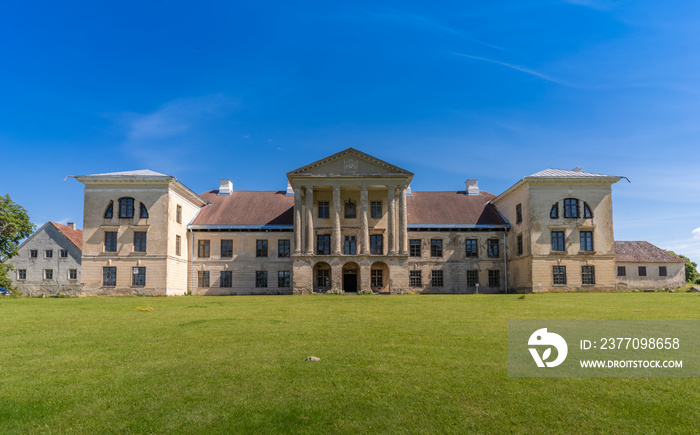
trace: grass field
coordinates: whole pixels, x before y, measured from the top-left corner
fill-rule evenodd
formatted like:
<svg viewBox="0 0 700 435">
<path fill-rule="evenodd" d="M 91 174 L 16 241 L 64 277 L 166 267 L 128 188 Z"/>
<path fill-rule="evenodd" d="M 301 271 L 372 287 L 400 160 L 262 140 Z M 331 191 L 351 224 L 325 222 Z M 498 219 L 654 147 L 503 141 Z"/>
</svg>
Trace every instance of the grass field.
<svg viewBox="0 0 700 435">
<path fill-rule="evenodd" d="M 507 374 L 507 320 L 528 319 L 700 319 L 700 295 L 688 293 L 569 293 L 565 294 L 493 295 L 316 296 L 16 299 L 0 299 L 0 433 L 473 433 L 700 433 L 700 380 L 696 378 L 509 378 Z M 309 355 L 321 357 L 321 362 L 304 362 Z"/>
</svg>

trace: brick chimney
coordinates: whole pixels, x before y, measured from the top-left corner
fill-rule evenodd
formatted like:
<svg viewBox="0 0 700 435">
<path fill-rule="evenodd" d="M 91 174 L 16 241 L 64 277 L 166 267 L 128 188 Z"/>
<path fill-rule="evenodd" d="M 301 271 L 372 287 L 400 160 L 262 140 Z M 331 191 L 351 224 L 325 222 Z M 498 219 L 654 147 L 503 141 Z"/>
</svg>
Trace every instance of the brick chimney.
<svg viewBox="0 0 700 435">
<path fill-rule="evenodd" d="M 231 180 L 227 179 L 220 179 L 220 185 L 218 193 L 218 195 L 231 195 L 231 194 L 233 190 L 233 184 Z"/>
<path fill-rule="evenodd" d="M 476 196 L 480 195 L 480 192 L 478 186 L 478 179 L 468 179 L 465 183 L 465 190 L 467 195 L 470 196 Z"/>
<path fill-rule="evenodd" d="M 70 227 L 71 229 L 76 230 L 76 223 L 72 222 L 68 222 L 66 225 Z"/>
</svg>

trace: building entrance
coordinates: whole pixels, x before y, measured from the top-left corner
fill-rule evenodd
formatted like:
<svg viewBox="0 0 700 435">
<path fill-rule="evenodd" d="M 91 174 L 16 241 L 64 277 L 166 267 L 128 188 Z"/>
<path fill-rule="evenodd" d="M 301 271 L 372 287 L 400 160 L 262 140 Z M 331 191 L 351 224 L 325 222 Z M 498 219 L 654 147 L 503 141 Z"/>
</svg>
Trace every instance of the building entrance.
<svg viewBox="0 0 700 435">
<path fill-rule="evenodd" d="M 343 268 L 343 292 L 358 292 L 358 268 L 357 264 L 353 263 L 347 263 Z"/>
</svg>

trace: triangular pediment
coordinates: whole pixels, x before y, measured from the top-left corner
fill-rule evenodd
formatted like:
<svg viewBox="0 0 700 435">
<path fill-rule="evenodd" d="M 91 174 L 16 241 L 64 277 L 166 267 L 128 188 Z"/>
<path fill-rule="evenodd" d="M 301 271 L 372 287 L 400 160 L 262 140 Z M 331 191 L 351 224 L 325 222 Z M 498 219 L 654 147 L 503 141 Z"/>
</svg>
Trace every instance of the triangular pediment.
<svg viewBox="0 0 700 435">
<path fill-rule="evenodd" d="M 414 174 L 410 172 L 365 153 L 359 151 L 352 148 L 349 148 L 340 152 L 287 173 L 287 177 L 303 177 L 307 176 L 318 177 L 403 177 L 410 178 Z"/>
</svg>

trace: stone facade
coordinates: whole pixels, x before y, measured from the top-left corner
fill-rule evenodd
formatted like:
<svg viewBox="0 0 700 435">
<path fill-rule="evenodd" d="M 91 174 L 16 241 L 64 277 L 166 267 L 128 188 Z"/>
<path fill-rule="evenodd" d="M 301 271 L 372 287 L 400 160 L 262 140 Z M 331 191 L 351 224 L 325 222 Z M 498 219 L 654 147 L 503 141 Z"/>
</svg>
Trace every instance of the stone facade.
<svg viewBox="0 0 700 435">
<path fill-rule="evenodd" d="M 468 180 L 463 191 L 411 192 L 412 173 L 351 148 L 287 173 L 287 192 L 236 191 L 230 180 L 221 180 L 219 189 L 196 195 L 172 177 L 146 170 L 76 177 L 85 184 L 85 222 L 82 282 L 84 294 L 182 294 L 186 292 L 204 295 L 255 294 L 304 294 L 330 291 L 400 293 L 499 293 L 517 291 L 562 291 L 617 288 L 611 188 L 622 177 L 549 169 L 525 178 L 498 196 L 479 190 L 477 180 Z M 134 207 L 130 217 L 120 217 L 123 207 Z M 143 207 L 148 217 L 139 215 Z M 143 247 L 144 232 L 148 243 Z"/>
<path fill-rule="evenodd" d="M 52 222 L 47 222 L 31 236 L 18 247 L 19 254 L 8 261 L 16 269 L 8 275 L 21 293 L 28 295 L 56 294 L 60 293 L 78 295 L 81 289 L 81 246 L 82 236 L 81 231 L 75 229 L 75 224 L 63 225 Z"/>
</svg>

